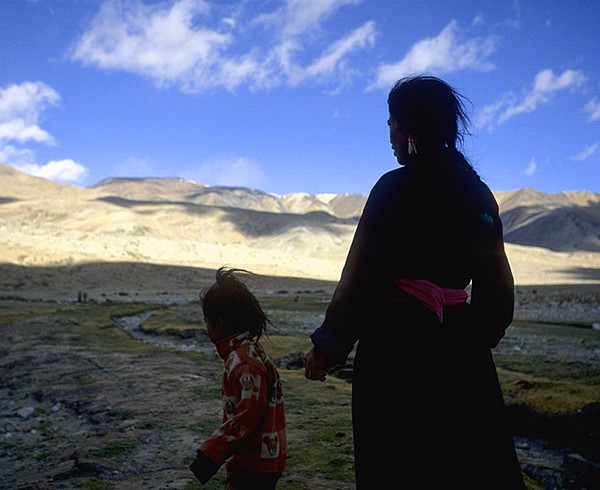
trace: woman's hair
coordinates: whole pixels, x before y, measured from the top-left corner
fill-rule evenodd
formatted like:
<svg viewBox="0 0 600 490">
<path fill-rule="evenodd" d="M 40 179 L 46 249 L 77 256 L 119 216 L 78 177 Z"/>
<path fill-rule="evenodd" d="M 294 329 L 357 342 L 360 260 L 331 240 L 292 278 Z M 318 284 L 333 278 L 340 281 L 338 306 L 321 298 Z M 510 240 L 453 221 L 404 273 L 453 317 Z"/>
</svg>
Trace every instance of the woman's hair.
<svg viewBox="0 0 600 490">
<path fill-rule="evenodd" d="M 416 138 L 418 147 L 424 145 L 433 149 L 437 146 L 444 146 L 452 150 L 456 150 L 457 141 L 461 143 L 470 123 L 462 100 L 468 100 L 445 82 L 436 77 L 420 75 L 401 79 L 394 85 L 389 94 L 388 99 L 389 113 L 397 122 L 402 130 Z"/>
<path fill-rule="evenodd" d="M 236 277 L 236 273 L 251 273 L 247 270 L 221 267 L 216 271 L 216 283 L 201 293 L 201 299 L 204 316 L 227 335 L 233 335 L 239 332 L 249 331 L 252 335 L 258 339 L 266 332 L 267 325 L 272 324 L 269 318 L 263 311 L 257 299 L 241 281 Z"/>
</svg>

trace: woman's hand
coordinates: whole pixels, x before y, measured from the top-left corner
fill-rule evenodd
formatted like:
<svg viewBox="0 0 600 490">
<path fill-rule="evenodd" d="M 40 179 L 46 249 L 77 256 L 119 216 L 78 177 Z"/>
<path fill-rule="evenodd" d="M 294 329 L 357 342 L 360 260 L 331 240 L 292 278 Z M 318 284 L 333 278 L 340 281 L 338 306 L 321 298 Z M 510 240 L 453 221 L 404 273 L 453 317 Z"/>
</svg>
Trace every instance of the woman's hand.
<svg viewBox="0 0 600 490">
<path fill-rule="evenodd" d="M 325 381 L 326 377 L 325 362 L 323 355 L 314 347 L 305 355 L 305 377 L 310 380 L 314 380 Z"/>
</svg>

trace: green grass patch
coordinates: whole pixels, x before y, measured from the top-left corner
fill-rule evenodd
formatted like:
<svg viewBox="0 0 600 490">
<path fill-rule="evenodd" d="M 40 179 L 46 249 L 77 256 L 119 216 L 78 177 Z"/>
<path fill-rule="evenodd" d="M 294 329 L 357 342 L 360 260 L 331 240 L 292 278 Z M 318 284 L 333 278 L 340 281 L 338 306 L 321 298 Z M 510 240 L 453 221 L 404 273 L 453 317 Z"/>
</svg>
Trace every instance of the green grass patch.
<svg viewBox="0 0 600 490">
<path fill-rule="evenodd" d="M 190 479 L 190 482 L 185 486 L 183 490 L 223 490 L 225 487 L 226 476 L 226 472 L 224 468 L 223 468 L 205 484 L 201 484 L 198 480 L 194 478 Z"/>
<path fill-rule="evenodd" d="M 331 376 L 323 383 L 306 380 L 302 372 L 283 370 L 282 375 L 288 422 L 288 437 L 292 444 L 288 444 L 288 472 L 291 476 L 297 473 L 320 473 L 335 481 L 350 482 L 354 481 L 353 457 L 353 444 L 351 420 L 351 385 Z"/>
<path fill-rule="evenodd" d="M 581 381 L 586 383 L 600 385 L 600 359 L 597 355 L 600 345 L 600 333 L 589 328 L 580 328 L 571 326 L 528 322 L 515 322 L 508 331 L 506 337 L 493 352 L 495 360 L 498 366 L 506 369 L 549 378 L 559 380 Z"/>
<path fill-rule="evenodd" d="M 577 356 L 581 349 L 596 353 L 600 346 L 600 337 L 597 332 L 573 327 L 519 323 L 509 330 L 507 337 L 494 352 L 502 387 L 507 403 L 523 405 L 551 414 L 573 412 L 600 399 L 600 361 L 582 361 Z M 16 325 L 9 334 L 22 336 L 26 345 L 65 345 L 78 349 L 121 353 L 140 359 L 159 354 L 160 348 L 136 339 L 114 323 L 114 318 L 154 311 L 154 315 L 144 322 L 145 331 L 161 334 L 204 328 L 199 303 L 184 305 L 163 305 L 138 303 L 68 304 L 49 303 L 27 309 L 26 305 L 12 310 L 0 309 L 0 330 L 8 325 Z M 280 369 L 286 403 L 288 426 L 288 467 L 278 487 L 282 490 L 308 490 L 313 475 L 322 475 L 331 481 L 331 489 L 338 483 L 354 481 L 351 411 L 351 384 L 331 376 L 323 383 L 305 380 L 303 371 Z M 308 336 L 320 323 L 330 297 L 326 294 L 284 294 L 260 297 L 261 304 L 277 326 L 262 342 L 268 354 L 274 359 L 309 350 L 312 345 Z M 214 355 L 170 349 L 169 354 L 188 357 L 198 369 L 189 367 L 185 375 L 201 373 L 182 390 L 181 404 L 191 399 L 211 402 L 207 409 L 193 418 L 177 420 L 175 425 L 154 426 L 152 430 L 158 432 L 183 429 L 191 433 L 189 438 L 200 441 L 211 434 L 220 424 L 220 382 L 223 362 Z M 108 436 L 104 445 L 89 450 L 87 456 L 103 459 L 121 458 L 136 447 L 135 439 L 126 440 L 128 434 L 116 430 Z M 221 490 L 224 486 L 226 471 L 222 469 L 206 486 L 191 477 L 186 489 Z M 98 489 L 114 488 L 113 483 L 95 479 L 76 479 L 81 488 Z M 12 387 L 29 382 L 33 372 L 25 365 L 11 377 Z M 70 384 L 85 386 L 90 378 L 83 376 L 57 380 L 54 389 L 66 389 Z M 136 417 L 135 413 L 124 410 L 111 415 L 114 423 Z M 9 454 L 15 447 L 5 440 L 0 446 L 0 456 Z M 541 490 L 533 480 L 526 478 L 527 490 Z M 575 355 L 558 355 L 571 349 Z M 186 454 L 186 467 L 192 461 Z"/>
<path fill-rule="evenodd" d="M 499 368 L 498 373 L 506 403 L 511 404 L 522 404 L 533 408 L 538 411 L 550 414 L 559 414 L 573 412 L 600 400 L 600 389 L 594 385 L 587 385 L 579 382 L 569 381 L 557 381 L 547 377 L 534 376 Z"/>
<path fill-rule="evenodd" d="M 85 478 L 79 480 L 75 482 L 75 487 L 87 490 L 111 490 L 117 487 L 111 482 L 94 478 Z"/>
<path fill-rule="evenodd" d="M 551 414 L 561 414 L 576 411 L 592 403 L 600 401 L 600 360 L 596 354 L 600 348 L 600 335 L 596 331 L 571 326 L 525 322 L 516 322 L 508 331 L 506 337 L 493 352 L 502 388 L 507 404 L 519 404 L 527 406 L 536 411 Z"/>
<path fill-rule="evenodd" d="M 267 312 L 271 310 L 278 311 L 298 312 L 304 315 L 308 313 L 315 313 L 320 314 L 324 313 L 331 299 L 331 294 L 324 293 L 306 294 L 301 293 L 297 294 L 292 293 L 290 294 L 279 294 L 263 295 L 257 296 L 263 308 Z"/>
<path fill-rule="evenodd" d="M 529 375 L 546 378 L 559 381 L 572 381 L 590 385 L 600 386 L 600 366 L 589 363 L 579 362 L 548 358 L 542 355 L 527 355 L 529 356 L 500 353 L 495 353 L 494 358 L 497 366 L 500 368 Z"/>
<path fill-rule="evenodd" d="M 199 384 L 193 388 L 194 397 L 200 400 L 213 400 L 217 403 L 220 403 L 221 397 L 221 390 L 220 385 L 213 384 L 208 386 L 204 384 Z"/>
<path fill-rule="evenodd" d="M 300 352 L 305 353 L 312 347 L 312 344 L 309 337 L 273 334 L 271 334 L 260 340 L 265 350 L 272 359 L 276 359 L 291 354 Z"/>
<path fill-rule="evenodd" d="M 181 304 L 169 305 L 154 312 L 150 318 L 143 323 L 142 328 L 146 333 L 165 334 L 178 334 L 183 331 L 192 330 L 205 330 L 202 310 L 200 302 L 188 304 Z"/>
<path fill-rule="evenodd" d="M 113 319 L 119 317 L 139 314 L 152 309 L 161 309 L 162 305 L 141 304 L 137 303 L 128 304 L 108 303 L 84 303 L 76 304 L 49 304 L 44 307 L 37 306 L 33 311 L 25 307 L 18 307 L 8 315 L 0 311 L 0 330 L 2 323 L 22 322 L 19 334 L 38 344 L 65 344 L 87 348 L 127 353 L 156 351 L 156 347 L 135 339 L 127 332 L 115 324 Z"/>
<path fill-rule="evenodd" d="M 328 303 L 331 298 L 330 294 L 300 294 L 296 295 L 276 295 L 262 296 L 258 298 L 264 310 L 270 317 L 276 328 L 271 330 L 273 334 L 286 335 L 303 335 L 307 337 L 316 328 L 321 325 Z"/>
<path fill-rule="evenodd" d="M 102 447 L 94 450 L 88 454 L 92 457 L 106 459 L 114 458 L 122 455 L 126 453 L 136 445 L 132 442 L 128 441 L 111 441 Z"/>
<path fill-rule="evenodd" d="M 525 485 L 526 490 L 546 490 L 546 487 L 541 485 L 537 483 L 527 475 L 523 474 L 523 478 Z"/>
<path fill-rule="evenodd" d="M 331 296 L 327 294 L 276 294 L 256 296 L 263 309 L 271 319 L 274 325 L 270 330 L 272 336 L 294 334 L 300 332 L 308 332 L 319 326 L 322 321 L 324 313 Z M 143 323 L 143 330 L 148 333 L 166 334 L 177 334 L 182 331 L 191 330 L 205 330 L 201 305 L 199 301 L 188 304 L 176 304 L 164 306 Z"/>
</svg>

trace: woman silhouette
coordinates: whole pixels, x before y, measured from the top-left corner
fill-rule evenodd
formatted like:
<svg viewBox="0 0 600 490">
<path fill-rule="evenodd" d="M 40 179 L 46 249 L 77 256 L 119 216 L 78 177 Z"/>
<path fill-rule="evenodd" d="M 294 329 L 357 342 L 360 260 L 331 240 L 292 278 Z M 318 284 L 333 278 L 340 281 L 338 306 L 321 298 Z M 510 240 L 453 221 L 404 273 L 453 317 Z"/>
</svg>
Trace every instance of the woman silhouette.
<svg viewBox="0 0 600 490">
<path fill-rule="evenodd" d="M 399 80 L 388 97 L 390 141 L 400 167 L 383 175 L 371 191 L 361 218 L 340 279 L 322 325 L 311 336 L 314 346 L 306 357 L 306 377 L 324 381 L 327 368 L 344 362 L 358 340 L 353 379 L 353 419 L 357 489 L 377 488 L 511 490 L 524 488 L 513 442 L 507 426 L 504 404 L 490 348 L 495 347 L 512 320 L 514 285 L 503 242 L 502 226 L 495 198 L 456 146 L 469 123 L 460 94 L 439 78 L 420 76 Z M 471 299 L 464 290 L 471 283 Z"/>
</svg>

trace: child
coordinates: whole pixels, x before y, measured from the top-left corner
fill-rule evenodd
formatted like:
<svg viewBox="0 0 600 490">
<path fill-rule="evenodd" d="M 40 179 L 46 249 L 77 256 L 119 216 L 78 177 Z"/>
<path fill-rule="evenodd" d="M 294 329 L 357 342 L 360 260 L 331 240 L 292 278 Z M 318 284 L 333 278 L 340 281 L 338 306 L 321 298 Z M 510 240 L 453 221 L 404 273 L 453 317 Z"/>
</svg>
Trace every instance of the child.
<svg viewBox="0 0 600 490">
<path fill-rule="evenodd" d="M 235 272 L 248 272 L 240 269 L 226 269 L 222 267 L 216 272 L 216 282 L 204 293 L 202 305 L 208 334 L 224 361 L 224 369 L 222 381 L 223 423 L 200 447 L 190 469 L 202 483 L 206 483 L 225 461 L 228 471 L 227 490 L 274 490 L 285 466 L 286 454 L 286 441 L 285 418 L 282 387 L 278 372 L 258 341 L 270 322 L 256 298 L 236 276 Z"/>
</svg>

